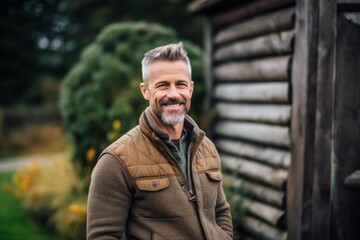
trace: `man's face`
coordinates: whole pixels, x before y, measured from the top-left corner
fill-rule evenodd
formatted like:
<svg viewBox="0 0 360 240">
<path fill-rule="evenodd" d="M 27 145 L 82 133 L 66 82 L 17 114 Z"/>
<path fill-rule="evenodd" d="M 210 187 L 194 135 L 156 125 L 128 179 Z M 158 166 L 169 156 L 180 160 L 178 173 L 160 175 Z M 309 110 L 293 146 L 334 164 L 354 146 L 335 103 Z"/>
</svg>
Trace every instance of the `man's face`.
<svg viewBox="0 0 360 240">
<path fill-rule="evenodd" d="M 182 61 L 156 61 L 150 65 L 150 78 L 147 86 L 143 83 L 140 84 L 141 91 L 145 99 L 149 101 L 150 108 L 153 114 L 155 114 L 164 125 L 176 125 L 183 122 L 186 114 L 190 108 L 190 102 L 193 90 L 193 83 L 190 79 L 190 75 L 186 63 Z"/>
</svg>

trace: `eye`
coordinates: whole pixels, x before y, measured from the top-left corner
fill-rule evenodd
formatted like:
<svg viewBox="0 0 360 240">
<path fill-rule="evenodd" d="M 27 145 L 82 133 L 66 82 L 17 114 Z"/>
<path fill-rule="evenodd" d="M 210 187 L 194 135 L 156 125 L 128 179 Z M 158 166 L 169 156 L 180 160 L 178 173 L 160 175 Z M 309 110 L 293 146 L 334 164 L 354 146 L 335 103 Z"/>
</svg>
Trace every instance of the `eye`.
<svg viewBox="0 0 360 240">
<path fill-rule="evenodd" d="M 186 82 L 181 82 L 177 83 L 177 86 L 181 88 L 184 88 L 188 87 L 188 83 Z"/>
<path fill-rule="evenodd" d="M 157 85 L 157 88 L 162 89 L 164 89 L 169 85 L 165 83 L 161 83 Z"/>
</svg>

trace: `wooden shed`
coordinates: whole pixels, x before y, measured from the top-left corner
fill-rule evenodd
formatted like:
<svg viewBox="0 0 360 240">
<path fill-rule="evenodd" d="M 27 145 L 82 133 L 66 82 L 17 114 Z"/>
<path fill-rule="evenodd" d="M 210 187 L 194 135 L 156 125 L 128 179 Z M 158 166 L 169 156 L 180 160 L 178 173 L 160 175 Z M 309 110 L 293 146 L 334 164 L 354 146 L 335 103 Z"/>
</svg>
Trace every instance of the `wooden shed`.
<svg viewBox="0 0 360 240">
<path fill-rule="evenodd" d="M 339 239 L 360 239 L 360 192 L 359 183 L 360 151 L 360 1 L 347 0 L 208 0 L 195 2 L 190 7 L 191 12 L 203 15 L 205 20 L 205 35 L 204 39 L 207 87 L 209 91 L 207 106 L 208 112 L 216 112 L 217 116 L 209 131 L 220 153 L 227 182 L 234 190 L 241 186 L 251 193 L 240 201 L 247 209 L 245 216 L 235 227 L 245 239 L 312 239 L 316 240 Z"/>
</svg>

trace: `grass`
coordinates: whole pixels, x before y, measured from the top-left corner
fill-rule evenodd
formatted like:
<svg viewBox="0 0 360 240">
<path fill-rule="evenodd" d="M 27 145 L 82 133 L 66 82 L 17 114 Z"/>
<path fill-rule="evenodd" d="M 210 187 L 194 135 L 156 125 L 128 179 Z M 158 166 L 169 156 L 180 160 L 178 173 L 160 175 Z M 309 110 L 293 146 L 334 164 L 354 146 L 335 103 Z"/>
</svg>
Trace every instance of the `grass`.
<svg viewBox="0 0 360 240">
<path fill-rule="evenodd" d="M 4 191 L 2 187 L 5 182 L 10 183 L 13 173 L 14 172 L 4 173 L 0 172 L 0 233 L 1 239 L 6 240 L 59 240 L 59 239 L 54 233 L 33 221 L 28 217 L 21 206 L 20 200 L 15 198 L 9 193 Z"/>
</svg>

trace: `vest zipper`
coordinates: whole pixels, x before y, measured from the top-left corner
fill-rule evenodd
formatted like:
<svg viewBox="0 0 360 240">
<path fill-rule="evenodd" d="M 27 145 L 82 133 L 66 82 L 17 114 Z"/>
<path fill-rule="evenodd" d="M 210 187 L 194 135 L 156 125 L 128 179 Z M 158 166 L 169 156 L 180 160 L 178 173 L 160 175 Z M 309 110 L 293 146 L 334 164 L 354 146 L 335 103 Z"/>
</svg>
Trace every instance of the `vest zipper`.
<svg viewBox="0 0 360 240">
<path fill-rule="evenodd" d="M 167 147 L 159 137 L 158 138 L 155 133 L 152 134 L 156 141 L 160 144 L 171 159 L 174 164 L 175 162 L 176 167 L 178 170 L 182 179 L 182 184 L 183 182 L 185 188 L 185 184 L 188 189 L 190 189 L 187 181 L 182 171 L 180 166 L 170 151 Z M 181 187 L 181 182 L 180 185 Z"/>
<path fill-rule="evenodd" d="M 165 150 L 168 155 L 169 155 L 171 159 L 175 164 L 180 173 L 181 179 L 182 177 L 182 182 L 179 183 L 183 191 L 186 192 L 186 187 L 189 191 L 190 197 L 188 197 L 189 201 L 194 202 L 196 203 L 196 207 L 197 207 L 197 202 L 199 201 L 198 197 L 194 194 L 193 187 L 189 185 L 193 185 L 192 182 L 191 166 L 189 156 L 188 156 L 187 163 L 188 167 L 187 168 L 189 179 L 189 183 L 186 179 L 186 178 L 183 173 L 179 164 L 174 157 L 170 151 L 160 138 L 154 133 L 152 134 L 156 141 L 160 143 Z M 188 155 L 190 154 L 190 151 L 188 151 Z M 189 144 L 189 148 L 190 150 L 190 146 Z"/>
<path fill-rule="evenodd" d="M 203 138 L 203 135 L 200 135 L 200 139 L 195 144 L 192 142 L 191 141 L 188 150 L 187 164 L 188 168 L 187 168 L 189 179 L 189 183 L 191 187 L 190 189 L 191 199 L 188 200 L 193 201 L 197 202 L 201 200 L 196 196 L 196 190 L 193 185 L 192 168 L 192 161 L 191 161 L 194 157 L 195 153 Z"/>
<path fill-rule="evenodd" d="M 197 144 L 195 146 L 194 143 L 190 142 L 188 150 L 187 165 L 187 169 L 189 178 L 189 182 L 187 181 L 182 171 L 180 166 L 170 151 L 160 138 L 153 132 L 152 134 L 156 141 L 160 143 L 172 160 L 175 164 L 180 173 L 181 177 L 183 181 L 179 183 L 183 191 L 185 192 L 185 184 L 188 190 L 189 188 L 189 195 L 190 193 L 189 201 L 194 203 L 195 210 L 199 220 L 202 231 L 205 237 L 205 239 L 209 239 L 203 225 L 200 214 L 199 209 L 199 203 L 200 199 L 196 196 L 196 192 L 194 187 L 193 189 L 192 165 L 191 160 L 194 156 L 197 149 L 200 144 L 201 140 L 203 139 L 204 135 L 201 135 L 199 140 L 195 143 Z M 191 188 L 189 183 L 190 182 L 192 186 L 191 185 Z"/>
</svg>

